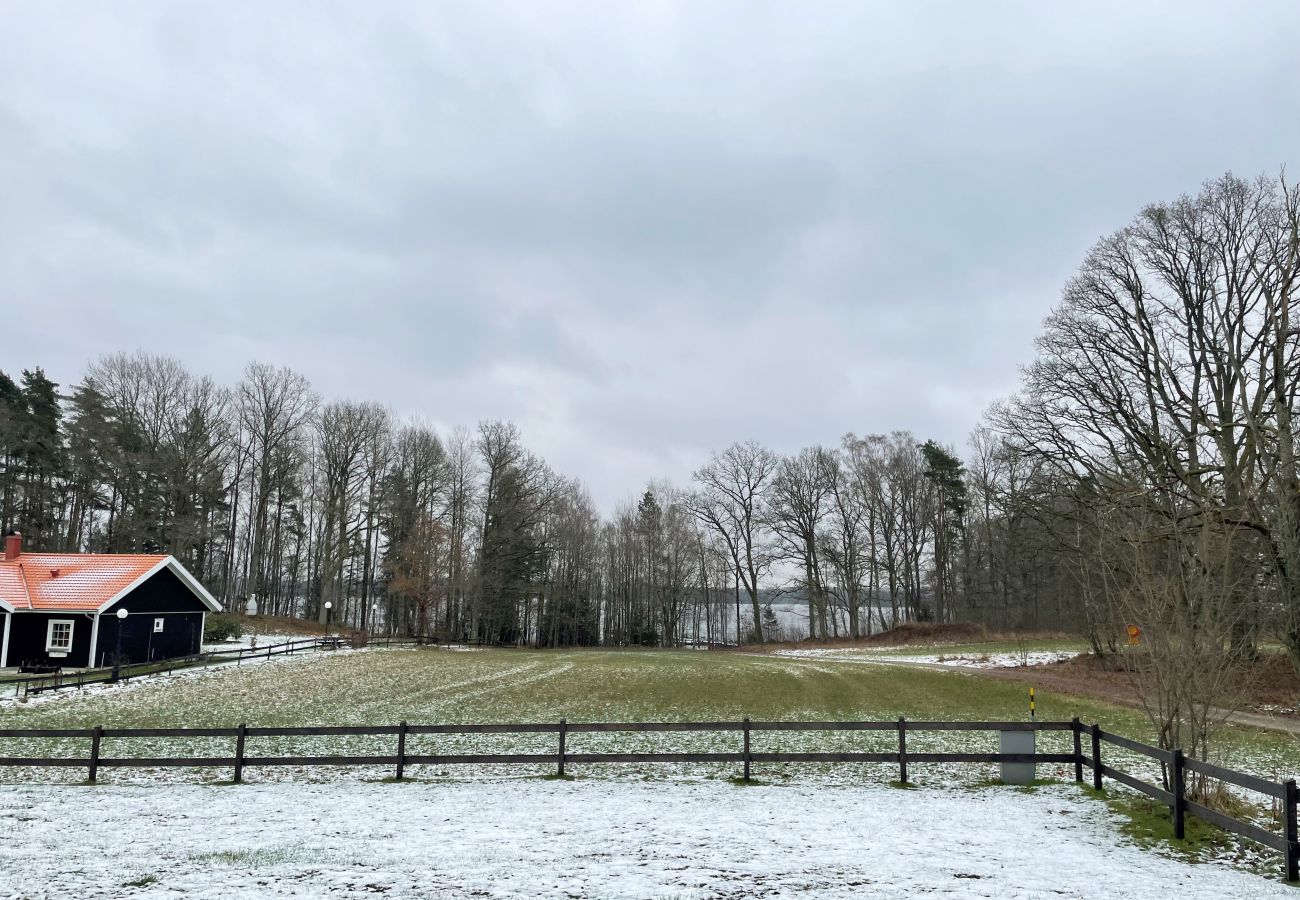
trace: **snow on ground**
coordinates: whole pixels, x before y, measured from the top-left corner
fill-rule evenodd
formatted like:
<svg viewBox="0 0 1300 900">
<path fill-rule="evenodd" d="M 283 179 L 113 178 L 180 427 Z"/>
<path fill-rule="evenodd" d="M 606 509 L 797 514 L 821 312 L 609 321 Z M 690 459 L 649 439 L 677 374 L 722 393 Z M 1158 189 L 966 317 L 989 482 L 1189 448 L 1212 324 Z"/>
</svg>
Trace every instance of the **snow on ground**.
<svg viewBox="0 0 1300 900">
<path fill-rule="evenodd" d="M 722 780 L 657 782 L 517 779 L 492 783 L 447 783 L 203 786 L 21 786 L 5 790 L 0 801 L 0 898 L 225 898 L 338 896 L 540 898 L 920 897 L 937 894 L 954 898 L 1104 897 L 1115 898 L 1292 898 L 1295 892 L 1281 883 L 1215 865 L 1192 865 L 1125 844 L 1107 807 L 1063 786 L 1037 789 L 900 790 L 883 786 L 736 786 Z"/>
<path fill-rule="evenodd" d="M 917 662 L 971 668 L 1009 668 L 1051 664 L 1065 662 L 1081 654 L 1073 651 L 1033 651 L 1025 653 L 1015 653 L 936 655 L 897 655 L 890 658 L 905 662 Z"/>
<path fill-rule="evenodd" d="M 201 648 L 206 652 L 244 648 L 255 646 L 263 648 L 273 645 L 284 644 L 289 642 L 309 640 L 316 636 L 300 634 L 275 632 L 260 633 L 250 630 L 246 631 L 238 638 L 223 641 L 205 642 Z"/>
<path fill-rule="evenodd" d="M 192 679 L 212 677 L 218 673 L 250 666 L 285 666 L 317 658 L 320 652 L 307 649 L 300 653 L 277 655 L 273 657 L 249 657 L 242 660 L 219 661 L 208 665 L 197 666 L 139 676 L 120 682 L 97 682 L 81 687 L 73 687 L 48 691 L 22 698 L 11 694 L 0 698 L 0 709 L 32 707 L 79 698 L 91 698 L 118 695 Z M 364 651 L 344 647 L 332 653 L 355 653 Z"/>
<path fill-rule="evenodd" d="M 1007 652 L 1003 653 L 905 654 L 896 653 L 897 647 L 886 650 L 859 648 L 805 648 L 775 650 L 771 655 L 791 658 L 860 661 L 867 660 L 884 662 L 919 663 L 966 668 L 1010 668 L 1028 665 L 1043 665 L 1067 661 L 1081 655 L 1076 651 L 1031 651 L 1023 653 Z"/>
</svg>

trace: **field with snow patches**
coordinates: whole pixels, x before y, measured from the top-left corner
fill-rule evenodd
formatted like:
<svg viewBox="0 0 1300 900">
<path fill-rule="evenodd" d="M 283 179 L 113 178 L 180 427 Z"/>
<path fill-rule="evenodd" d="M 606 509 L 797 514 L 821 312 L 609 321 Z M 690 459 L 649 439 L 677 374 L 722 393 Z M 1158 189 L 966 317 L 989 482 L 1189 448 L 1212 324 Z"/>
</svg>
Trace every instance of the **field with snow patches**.
<svg viewBox="0 0 1300 900">
<path fill-rule="evenodd" d="M 381 784 L 392 772 L 382 768 L 248 768 L 245 786 L 222 786 L 229 769 L 103 769 L 97 787 L 73 786 L 86 776 L 80 769 L 0 769 L 0 829 L 32 835 L 37 848 L 83 818 L 103 849 L 78 855 L 74 873 L 45 872 L 62 864 L 13 841 L 0 848 L 0 871 L 31 872 L 15 884 L 52 884 L 48 892 L 5 896 L 199 896 L 201 883 L 231 885 L 221 896 L 302 896 L 367 889 L 417 893 L 420 877 L 431 887 L 487 885 L 487 896 L 739 896 L 814 891 L 897 896 L 901 879 L 955 896 L 1037 896 L 1046 872 L 1068 896 L 1124 896 L 1045 861 L 1022 868 L 1028 841 L 1086 873 L 1118 854 L 1136 854 L 1120 870 L 1135 896 L 1195 895 L 1183 886 L 1222 893 L 1237 876 L 1217 865 L 1197 868 L 1125 845 L 1108 808 L 1069 784 L 1028 793 L 1004 788 L 969 789 L 996 774 L 994 765 L 912 765 L 913 791 L 889 787 L 898 770 L 890 765 L 756 764 L 757 787 L 733 786 L 734 767 L 715 764 L 569 765 L 576 782 L 540 781 L 552 767 L 410 766 L 410 784 Z M 10 728 L 335 725 L 612 721 L 891 719 L 1024 719 L 1024 688 L 971 675 L 816 658 L 692 652 L 508 651 L 456 652 L 424 648 L 320 653 L 188 672 L 0 705 L 0 721 Z M 738 750 L 740 735 L 733 733 L 569 734 L 568 752 Z M 1235 728 L 1228 737 L 1233 766 L 1270 778 L 1300 770 L 1300 751 L 1283 736 Z M 250 737 L 248 755 L 391 754 L 392 736 Z M 411 735 L 407 753 L 555 752 L 555 735 Z M 896 750 L 893 733 L 756 733 L 753 750 Z M 1097 702 L 1039 693 L 1042 719 L 1082 718 L 1143 740 L 1151 737 L 1138 713 Z M 229 738 L 104 740 L 103 756 L 230 755 Z M 909 734 L 909 750 L 997 750 L 991 733 Z M 0 740 L 0 755 L 86 755 L 85 739 Z M 1274 870 L 1273 858 L 1238 844 L 1218 844 L 1199 855 Z M 1153 778 L 1151 762 L 1108 747 L 1107 761 Z M 1039 745 L 1044 752 L 1069 752 L 1069 735 L 1043 733 Z M 1145 881 L 1136 860 L 1165 875 L 1176 891 Z M 1041 766 L 1040 777 L 1070 779 L 1070 766 Z M 1248 876 L 1258 896 L 1278 896 L 1267 880 Z M 147 854 L 161 842 L 168 850 L 152 869 Z"/>
</svg>

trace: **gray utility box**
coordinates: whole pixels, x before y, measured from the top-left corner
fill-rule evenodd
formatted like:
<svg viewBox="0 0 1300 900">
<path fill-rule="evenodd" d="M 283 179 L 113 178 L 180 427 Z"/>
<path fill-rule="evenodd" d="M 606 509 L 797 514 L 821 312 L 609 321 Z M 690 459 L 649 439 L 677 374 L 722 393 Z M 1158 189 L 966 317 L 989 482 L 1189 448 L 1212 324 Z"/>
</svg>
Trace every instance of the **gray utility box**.
<svg viewBox="0 0 1300 900">
<path fill-rule="evenodd" d="M 1004 754 L 1035 754 L 1035 731 L 1000 731 L 1000 752 Z M 1030 785 L 1036 780 L 1036 764 L 1030 763 L 1001 762 L 1001 779 L 1003 783 L 1015 785 Z"/>
</svg>

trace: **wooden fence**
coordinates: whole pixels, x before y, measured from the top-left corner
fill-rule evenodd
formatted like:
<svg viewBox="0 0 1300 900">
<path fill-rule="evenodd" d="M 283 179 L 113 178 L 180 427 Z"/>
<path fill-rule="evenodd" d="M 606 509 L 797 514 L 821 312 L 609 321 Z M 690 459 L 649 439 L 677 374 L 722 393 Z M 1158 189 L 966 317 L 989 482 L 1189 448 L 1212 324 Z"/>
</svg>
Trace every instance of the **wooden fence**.
<svg viewBox="0 0 1300 900">
<path fill-rule="evenodd" d="M 1169 806 L 1175 838 L 1184 838 L 1186 815 L 1191 814 L 1222 829 L 1260 843 L 1284 854 L 1286 879 L 1291 882 L 1300 881 L 1300 834 L 1297 827 L 1297 802 L 1300 796 L 1295 779 L 1274 782 L 1189 757 L 1181 749 L 1165 750 L 1105 731 L 1095 724 L 1075 730 L 1077 769 L 1087 766 L 1091 769 L 1093 788 L 1102 790 L 1104 778 L 1109 778 Z M 1187 789 L 1188 772 L 1267 796 L 1281 802 L 1283 833 L 1278 834 L 1253 823 L 1234 818 L 1190 798 Z M 1102 747 L 1107 744 L 1125 749 L 1160 762 L 1165 776 L 1162 785 L 1154 785 L 1104 763 Z M 1082 753 L 1081 734 L 1087 732 L 1091 738 L 1091 754 Z"/>
<path fill-rule="evenodd" d="M 1181 750 L 1165 750 L 1102 730 L 1099 725 L 1082 725 L 1077 718 L 1068 722 L 971 722 L 911 721 L 901 718 L 895 721 L 849 722 L 729 721 L 695 722 L 475 724 L 344 726 L 173 728 L 0 729 L 0 739 L 88 739 L 88 754 L 83 757 L 0 757 L 0 767 L 85 767 L 88 781 L 95 782 L 100 769 L 114 767 L 230 767 L 234 783 L 241 782 L 246 767 L 386 766 L 401 780 L 409 766 L 474 764 L 555 766 L 556 775 L 565 776 L 569 765 L 612 763 L 739 763 L 746 781 L 756 763 L 878 763 L 898 766 L 899 782 L 909 783 L 909 764 L 1000 763 L 1073 764 L 1075 781 L 1084 782 L 1084 769 L 1091 769 L 1093 788 L 1102 790 L 1106 778 L 1138 791 L 1170 807 L 1175 838 L 1183 839 L 1187 814 L 1283 853 L 1287 881 L 1300 881 L 1300 839 L 1297 835 L 1297 802 L 1300 797 L 1295 780 L 1274 782 L 1187 757 Z M 917 752 L 908 749 L 909 734 L 951 732 L 1070 732 L 1074 742 L 1070 753 Z M 740 744 L 734 751 L 694 752 L 569 752 L 568 735 L 618 732 L 735 732 Z M 1192 799 L 1187 788 L 1188 772 L 1281 800 L 1283 834 L 1230 816 Z M 898 749 L 885 752 L 801 752 L 753 750 L 754 732 L 895 732 Z M 407 737 L 418 735 L 484 735 L 489 734 L 554 734 L 557 748 L 551 753 L 408 754 Z M 268 737 L 323 737 L 328 736 L 394 736 L 393 753 L 370 755 L 263 756 L 249 754 L 248 741 Z M 147 738 L 234 738 L 232 756 L 151 757 L 103 756 L 102 741 Z M 1116 746 L 1162 763 L 1162 785 L 1152 784 L 1103 762 L 1103 745 Z"/>
</svg>

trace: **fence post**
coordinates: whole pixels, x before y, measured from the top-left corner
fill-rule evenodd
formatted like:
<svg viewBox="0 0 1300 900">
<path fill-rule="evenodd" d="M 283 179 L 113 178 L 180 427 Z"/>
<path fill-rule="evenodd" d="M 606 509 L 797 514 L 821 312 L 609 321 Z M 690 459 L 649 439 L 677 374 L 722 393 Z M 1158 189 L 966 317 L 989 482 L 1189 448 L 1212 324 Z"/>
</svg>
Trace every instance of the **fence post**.
<svg viewBox="0 0 1300 900">
<path fill-rule="evenodd" d="M 1172 753 L 1172 763 L 1171 784 L 1173 796 L 1173 801 L 1171 805 L 1171 814 L 1173 822 L 1175 839 L 1181 840 L 1185 838 L 1185 756 L 1182 749 L 1175 749 Z"/>
<path fill-rule="evenodd" d="M 558 733 L 559 737 L 557 760 L 557 775 L 561 777 L 565 776 L 565 762 L 566 748 L 567 726 L 567 720 L 562 718 L 559 723 L 559 729 Z"/>
<path fill-rule="evenodd" d="M 1093 786 L 1095 790 L 1100 791 L 1103 789 L 1102 780 L 1102 765 L 1101 752 L 1100 729 L 1098 724 L 1091 725 L 1091 735 L 1093 766 Z"/>
<path fill-rule="evenodd" d="M 747 716 L 743 721 L 743 781 L 749 781 L 751 777 L 750 720 Z"/>
<path fill-rule="evenodd" d="M 242 723 L 238 726 L 237 733 L 233 782 L 237 784 L 242 782 L 242 775 L 244 763 L 247 727 L 246 723 Z"/>
<path fill-rule="evenodd" d="M 397 781 L 401 781 L 404 777 L 406 736 L 408 728 L 408 723 L 403 719 L 399 724 L 397 754 L 396 774 L 395 776 Z"/>
<path fill-rule="evenodd" d="M 1297 804 L 1300 799 L 1300 791 L 1294 778 L 1284 782 L 1285 819 L 1284 824 L 1286 845 L 1286 879 L 1290 882 L 1300 881 L 1300 834 L 1297 827 Z"/>
<path fill-rule="evenodd" d="M 900 784 L 908 784 L 907 757 L 906 730 L 906 722 L 905 717 L 900 716 L 898 722 L 899 756 Z"/>
<path fill-rule="evenodd" d="M 1076 783 L 1081 783 L 1083 779 L 1082 772 L 1082 750 L 1081 731 L 1082 727 L 1078 716 L 1072 718 L 1071 726 L 1073 734 L 1073 744 L 1075 776 Z"/>
<path fill-rule="evenodd" d="M 93 727 L 92 736 L 91 751 L 88 774 L 88 782 L 95 783 L 97 779 L 97 772 L 99 765 L 100 747 L 103 728 L 101 724 Z"/>
</svg>

